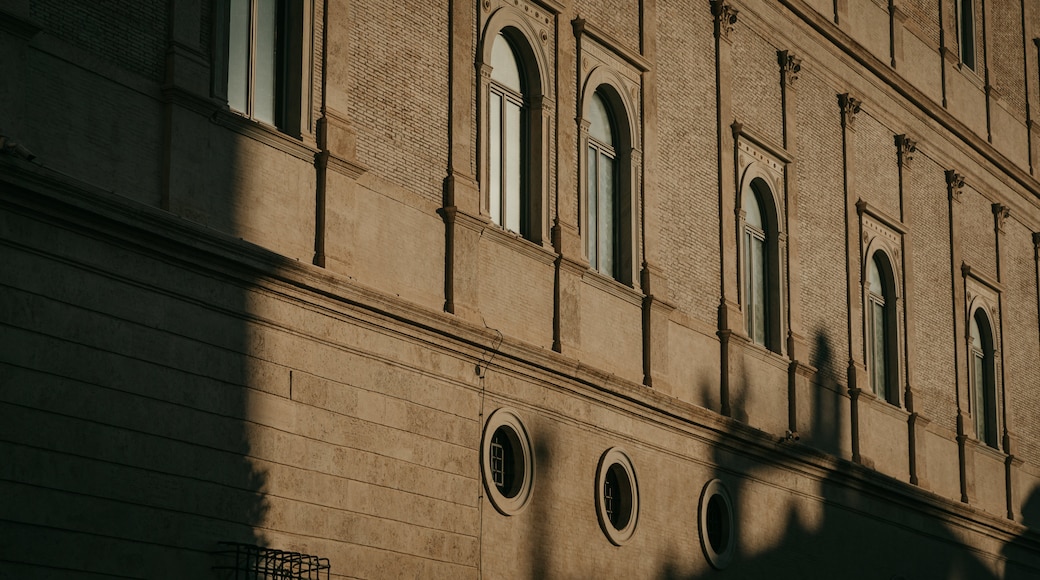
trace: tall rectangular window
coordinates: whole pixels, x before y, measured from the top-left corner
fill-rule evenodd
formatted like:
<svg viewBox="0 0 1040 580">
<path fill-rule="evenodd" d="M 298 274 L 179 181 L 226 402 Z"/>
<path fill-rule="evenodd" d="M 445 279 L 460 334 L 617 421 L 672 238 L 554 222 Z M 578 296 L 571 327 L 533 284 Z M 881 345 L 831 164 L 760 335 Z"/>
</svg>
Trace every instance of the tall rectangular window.
<svg viewBox="0 0 1040 580">
<path fill-rule="evenodd" d="M 974 0 L 958 0 L 958 32 L 960 55 L 960 59 L 963 64 L 972 70 L 976 70 L 975 39 L 975 21 Z"/>
<path fill-rule="evenodd" d="M 228 42 L 227 95 L 229 107 L 255 120 L 286 130 L 290 126 L 289 119 L 294 103 L 290 87 L 299 85 L 299 72 L 293 60 L 299 53 L 298 27 L 299 0 L 228 0 L 229 4 L 227 38 Z"/>
</svg>

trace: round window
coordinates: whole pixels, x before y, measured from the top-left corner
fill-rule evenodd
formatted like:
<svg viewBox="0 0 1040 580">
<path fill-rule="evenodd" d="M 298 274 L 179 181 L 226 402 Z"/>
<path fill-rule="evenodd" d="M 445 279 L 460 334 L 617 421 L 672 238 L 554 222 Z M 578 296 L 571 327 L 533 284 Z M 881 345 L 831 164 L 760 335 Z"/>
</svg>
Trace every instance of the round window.
<svg viewBox="0 0 1040 580">
<path fill-rule="evenodd" d="M 734 551 L 734 516 L 731 499 L 725 486 L 719 479 L 713 479 L 706 485 L 701 495 L 699 510 L 699 534 L 702 548 L 710 564 L 717 569 L 723 569 L 729 565 Z"/>
<path fill-rule="evenodd" d="M 482 468 L 484 483 L 490 500 L 497 510 L 506 515 L 511 515 L 523 508 L 530 496 L 533 484 L 533 463 L 530 443 L 526 430 L 516 413 L 508 409 L 499 409 L 489 417 L 482 440 Z"/>
<path fill-rule="evenodd" d="M 628 456 L 621 448 L 612 448 L 605 452 L 600 461 L 596 481 L 596 501 L 600 525 L 610 541 L 619 546 L 628 540 L 634 532 L 638 516 L 638 487 L 634 469 Z"/>
</svg>

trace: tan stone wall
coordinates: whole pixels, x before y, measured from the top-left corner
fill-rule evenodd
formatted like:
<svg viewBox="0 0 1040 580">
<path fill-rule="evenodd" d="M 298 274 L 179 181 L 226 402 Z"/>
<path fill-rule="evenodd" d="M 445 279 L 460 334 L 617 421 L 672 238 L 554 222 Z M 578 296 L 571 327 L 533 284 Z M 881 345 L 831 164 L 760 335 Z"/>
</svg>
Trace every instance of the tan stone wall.
<svg viewBox="0 0 1040 580">
<path fill-rule="evenodd" d="M 724 47 L 731 84 L 718 85 L 709 3 L 589 1 L 522 5 L 554 14 L 542 42 L 549 55 L 546 222 L 561 218 L 560 239 L 535 245 L 498 229 L 479 212 L 480 125 L 476 56 L 483 6 L 473 2 L 472 22 L 443 3 L 332 2 L 337 31 L 324 31 L 321 2 L 310 12 L 314 54 L 300 137 L 229 115 L 209 92 L 210 3 L 175 2 L 169 13 L 197 26 L 199 57 L 170 52 L 182 76 L 165 77 L 154 46 L 169 48 L 162 17 L 134 25 L 126 46 L 101 41 L 119 35 L 116 18 L 67 24 L 51 3 L 34 1 L 3 9 L 0 43 L 26 58 L 0 64 L 24 81 L 0 91 L 0 103 L 19 113 L 4 128 L 39 155 L 35 164 L 4 153 L 0 160 L 1 343 L 0 436 L 2 490 L 0 560 L 22 578 L 64 568 L 70 576 L 207 577 L 218 541 L 237 540 L 329 557 L 336 578 L 699 577 L 710 573 L 696 525 L 700 489 L 718 476 L 734 495 L 739 551 L 730 573 L 748 578 L 812 565 L 824 577 L 1013 577 L 1037 572 L 1038 400 L 1037 186 L 1023 150 L 1024 90 L 987 103 L 980 78 L 946 63 L 949 109 L 942 109 L 937 58 L 913 68 L 889 67 L 887 15 L 877 2 L 857 3 L 832 30 L 833 4 L 745 3 Z M 570 22 L 580 16 L 593 28 L 580 33 L 584 52 L 625 77 L 636 151 L 633 254 L 651 263 L 652 301 L 639 281 L 627 286 L 583 269 L 579 206 L 578 41 Z M 779 269 L 784 287 L 777 325 L 800 333 L 808 349 L 793 361 L 785 334 L 772 352 L 746 341 L 740 321 L 721 321 L 718 307 L 737 258 L 730 176 L 728 169 L 734 119 L 778 159 L 798 200 L 781 199 L 797 253 Z M 855 201 L 861 199 L 905 225 L 899 278 L 911 281 L 897 311 L 907 344 L 915 412 L 850 392 L 849 368 L 863 363 Z M 956 437 L 957 391 L 966 389 L 961 259 L 1000 286 L 1001 362 L 1014 457 Z M 488 415 L 503 406 L 515 409 L 531 434 L 535 473 L 533 499 L 517 515 L 503 516 L 486 500 L 479 443 Z M 605 449 L 624 446 L 636 469 L 642 507 L 635 536 L 621 547 L 609 543 L 596 518 L 595 468 Z M 923 2 L 905 2 L 909 30 L 929 52 L 937 50 L 938 14 Z M 1019 53 L 1021 32 L 1004 13 L 993 21 L 990 56 Z M 784 133 L 778 48 L 803 59 L 787 103 L 790 125 Z M 837 93 L 862 100 L 846 159 Z M 1023 86 L 1021 56 L 990 64 L 996 87 Z M 915 138 L 918 152 L 900 180 L 893 136 Z M 952 232 L 945 170 L 966 176 Z M 992 203 L 1009 206 L 999 269 Z M 732 106 L 731 118 L 715 119 L 718 102 Z M 992 115 L 993 145 L 986 140 L 987 105 Z M 445 313 L 451 291 L 460 309 Z"/>
</svg>

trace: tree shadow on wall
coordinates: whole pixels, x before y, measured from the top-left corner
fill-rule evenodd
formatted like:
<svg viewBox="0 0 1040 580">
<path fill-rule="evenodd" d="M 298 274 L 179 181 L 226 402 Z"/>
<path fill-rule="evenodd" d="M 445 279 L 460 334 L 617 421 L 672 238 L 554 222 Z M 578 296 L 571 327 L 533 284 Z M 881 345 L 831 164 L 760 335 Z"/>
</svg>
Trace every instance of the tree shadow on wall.
<svg viewBox="0 0 1040 580">
<path fill-rule="evenodd" d="M 721 479 L 729 489 L 735 512 L 735 546 L 731 564 L 723 572 L 710 567 L 700 545 L 689 547 L 697 552 L 663 563 L 656 577 L 662 580 L 696 580 L 714 578 L 822 578 L 904 580 L 932 579 L 953 580 L 996 580 L 993 562 L 986 563 L 947 526 L 929 513 L 916 511 L 913 499 L 894 494 L 886 498 L 886 489 L 907 485 L 894 479 L 886 486 L 883 475 L 871 474 L 864 486 L 860 466 L 839 458 L 814 488 L 791 488 L 791 469 L 771 466 L 743 453 L 738 444 L 726 445 L 726 435 L 713 450 L 714 477 Z M 811 425 L 802 434 L 802 442 L 777 441 L 777 453 L 785 463 L 798 465 L 798 456 L 830 462 L 817 451 L 833 455 L 843 447 L 840 437 L 847 427 L 840 406 L 849 400 L 826 395 L 836 387 L 834 370 L 842 367 L 826 334 L 819 332 L 814 335 L 817 375 L 824 384 L 813 384 L 815 406 Z M 1035 493 L 1025 510 L 1026 524 L 1033 527 L 1040 518 L 1040 500 Z M 1037 569 L 1009 570 L 1004 580 L 1037 578 Z M 1004 554 L 1013 557 L 1016 550 L 1035 549 L 1035 538 L 1028 541 L 1033 548 L 1009 543 Z M 699 543 L 696 513 L 689 520 Z M 792 475 L 799 478 L 811 477 L 810 470 Z"/>
<path fill-rule="evenodd" d="M 42 159 L 33 167 L 8 166 L 0 171 L 9 176 L 28 170 L 40 176 L 41 192 L 0 179 L 0 219 L 8 228 L 0 252 L 5 271 L 0 287 L 0 427 L 0 579 L 95 577 L 160 578 L 214 578 L 214 555 L 222 541 L 265 544 L 261 529 L 269 509 L 265 494 L 268 472 L 257 464 L 254 437 L 259 427 L 251 416 L 257 387 L 254 331 L 245 322 L 251 301 L 241 266 L 205 250 L 210 234 L 184 241 L 196 229 L 149 209 L 115 219 L 78 208 L 120 204 L 91 187 L 111 188 L 107 183 L 60 185 L 75 178 L 55 177 L 49 170 L 67 160 Z M 226 171 L 207 176 L 206 191 L 215 197 L 234 198 L 237 194 L 231 175 Z M 232 157 L 237 155 L 231 137 L 210 136 Z M 205 174 L 206 166 L 174 168 L 186 174 Z M 16 273 L 5 266 L 21 264 Z"/>
</svg>

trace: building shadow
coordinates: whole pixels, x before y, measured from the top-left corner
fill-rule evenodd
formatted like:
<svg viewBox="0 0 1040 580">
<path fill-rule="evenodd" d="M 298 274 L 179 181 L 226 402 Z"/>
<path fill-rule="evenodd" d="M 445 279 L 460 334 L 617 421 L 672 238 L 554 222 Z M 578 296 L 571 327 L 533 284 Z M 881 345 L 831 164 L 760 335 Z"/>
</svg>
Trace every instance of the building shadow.
<svg viewBox="0 0 1040 580">
<path fill-rule="evenodd" d="M 265 546 L 264 524 L 269 515 L 268 474 L 255 443 L 260 424 L 253 415 L 259 386 L 255 339 L 248 325 L 250 274 L 217 249 L 212 231 L 157 209 L 159 176 L 148 170 L 158 165 L 165 111 L 174 105 L 104 76 L 114 65 L 94 71 L 59 59 L 0 27 L 0 43 L 24 61 L 0 60 L 0 76 L 17 79 L 3 93 L 3 104 L 20 113 L 8 127 L 38 156 L 31 161 L 0 154 L 0 471 L 0 576 L 3 580 L 82 578 L 212 578 L 221 541 Z M 101 44 L 126 19 L 115 2 L 34 3 L 31 16 L 45 42 L 76 44 L 61 34 L 86 26 Z M 230 214 L 213 218 L 219 223 L 235 223 L 235 173 L 246 169 L 233 163 L 212 172 L 213 159 L 198 158 L 198 165 L 176 164 L 170 172 L 196 176 L 203 194 L 222 201 L 212 205 Z M 235 141 L 219 136 L 228 131 L 212 127 L 197 137 L 229 160 L 240 158 Z M 135 14 L 154 8 L 161 27 L 169 5 L 155 2 L 126 7 Z M 84 131 L 98 141 L 129 126 L 119 141 L 77 144 Z M 129 182 L 150 183 L 148 191 L 127 190 Z M 155 36 L 161 40 L 156 61 L 163 62 L 166 36 Z M 125 170 L 135 167 L 143 172 L 130 177 Z"/>
<path fill-rule="evenodd" d="M 699 544 L 691 547 L 698 554 L 687 554 L 662 563 L 656 576 L 661 580 L 696 580 L 714 578 L 824 578 L 904 580 L 928 579 L 959 580 L 1017 579 L 1036 578 L 1037 569 L 1018 571 L 1010 565 L 1005 576 L 997 575 L 1004 563 L 983 560 L 980 553 L 962 543 L 963 533 L 956 533 L 933 515 L 917 511 L 911 500 L 894 493 L 885 498 L 885 486 L 863 485 L 860 466 L 839 458 L 814 487 L 780 490 L 762 487 L 775 475 L 792 476 L 786 467 L 735 459 L 732 452 L 716 446 L 711 462 L 717 466 L 712 476 L 721 479 L 729 489 L 735 512 L 735 543 L 732 563 L 724 570 L 712 569 Z M 785 463 L 802 455 L 817 459 L 821 450 L 829 455 L 842 447 L 840 438 L 844 428 L 841 409 L 822 396 L 815 401 L 816 415 L 800 442 L 779 442 L 777 450 Z M 826 334 L 818 332 L 814 337 L 820 379 L 831 382 L 838 364 Z M 1034 527 L 1040 515 L 1040 499 L 1034 493 L 1023 515 L 1026 525 Z M 1013 559 L 1015 550 L 1035 549 L 1035 538 L 1028 546 L 1006 545 L 1003 554 Z M 813 385 L 816 391 L 833 388 L 834 384 Z M 892 480 L 891 487 L 907 484 Z M 695 513 L 690 524 L 696 529 Z M 805 471 L 794 477 L 806 477 Z"/>
</svg>

